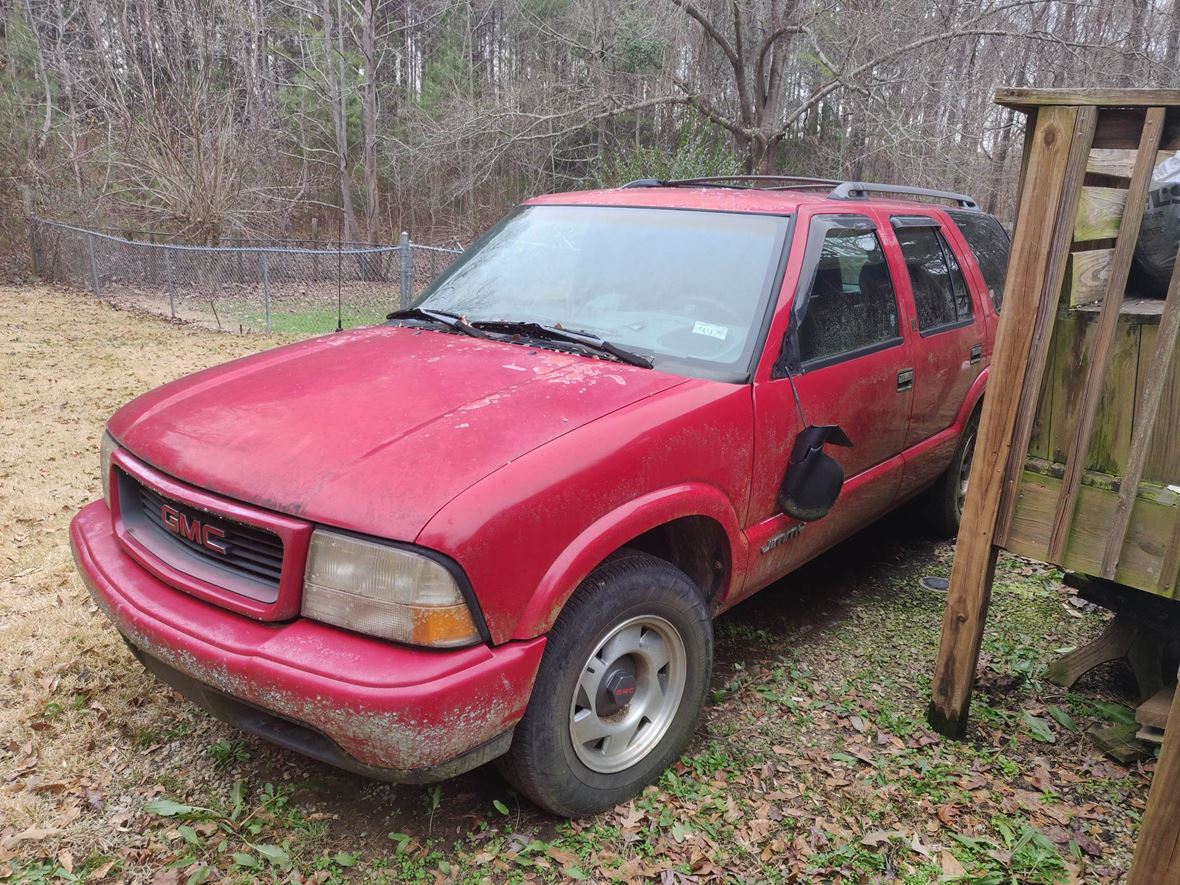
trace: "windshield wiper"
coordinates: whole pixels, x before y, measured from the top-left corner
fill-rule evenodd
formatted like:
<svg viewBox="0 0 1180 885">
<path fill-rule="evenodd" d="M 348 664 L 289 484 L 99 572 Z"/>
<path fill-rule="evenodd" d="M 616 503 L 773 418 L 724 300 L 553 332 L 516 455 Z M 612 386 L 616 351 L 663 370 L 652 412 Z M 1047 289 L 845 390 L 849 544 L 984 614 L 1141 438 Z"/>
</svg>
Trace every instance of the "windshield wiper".
<svg viewBox="0 0 1180 885">
<path fill-rule="evenodd" d="M 467 322 L 463 317 L 450 312 L 418 307 L 414 307 L 389 313 L 386 318 L 390 320 L 406 319 L 435 323 L 474 337 L 485 338 L 487 335 Z"/>
<path fill-rule="evenodd" d="M 580 346 L 609 356 L 621 362 L 644 368 L 652 368 L 653 364 L 651 359 L 625 349 L 588 332 L 576 332 L 532 321 L 480 320 L 471 324 L 476 330 L 495 333 L 518 334 L 534 338 L 568 343 Z"/>
</svg>

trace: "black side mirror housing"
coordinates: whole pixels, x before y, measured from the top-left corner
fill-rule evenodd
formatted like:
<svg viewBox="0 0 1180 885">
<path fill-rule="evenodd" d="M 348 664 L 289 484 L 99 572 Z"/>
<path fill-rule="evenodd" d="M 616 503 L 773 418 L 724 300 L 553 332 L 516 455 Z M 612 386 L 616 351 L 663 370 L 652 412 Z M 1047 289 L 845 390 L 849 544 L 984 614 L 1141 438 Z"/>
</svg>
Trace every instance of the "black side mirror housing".
<svg viewBox="0 0 1180 885">
<path fill-rule="evenodd" d="M 852 443 L 842 429 L 835 425 L 809 425 L 796 438 L 784 480 L 779 495 L 779 505 L 786 514 L 802 521 L 815 521 L 828 514 L 838 498 L 845 478 L 842 466 L 822 450 L 825 443 L 851 448 Z"/>
</svg>

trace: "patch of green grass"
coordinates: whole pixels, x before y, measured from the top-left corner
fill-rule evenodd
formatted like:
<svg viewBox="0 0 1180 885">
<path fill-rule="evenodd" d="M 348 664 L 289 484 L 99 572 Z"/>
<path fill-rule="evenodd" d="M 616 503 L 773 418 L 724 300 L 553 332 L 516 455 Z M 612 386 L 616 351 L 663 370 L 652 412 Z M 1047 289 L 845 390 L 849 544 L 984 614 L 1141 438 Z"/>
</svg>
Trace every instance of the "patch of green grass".
<svg viewBox="0 0 1180 885">
<path fill-rule="evenodd" d="M 323 334 L 337 330 L 337 311 L 334 305 L 329 307 L 310 307 L 292 308 L 279 304 L 272 307 L 270 331 L 275 334 Z M 396 309 L 396 293 L 388 305 L 379 308 L 365 309 L 345 305 L 341 313 L 341 325 L 345 329 L 382 323 L 389 312 Z M 266 326 L 265 314 L 253 304 L 245 309 L 235 311 L 231 308 L 223 318 L 223 324 L 232 321 L 235 326 L 239 324 L 255 330 L 264 330 Z"/>
<path fill-rule="evenodd" d="M 219 769 L 225 769 L 235 765 L 247 762 L 252 758 L 252 752 L 245 742 L 238 740 L 227 740 L 223 739 L 215 742 L 207 748 L 207 753 L 213 758 L 215 766 Z"/>
</svg>

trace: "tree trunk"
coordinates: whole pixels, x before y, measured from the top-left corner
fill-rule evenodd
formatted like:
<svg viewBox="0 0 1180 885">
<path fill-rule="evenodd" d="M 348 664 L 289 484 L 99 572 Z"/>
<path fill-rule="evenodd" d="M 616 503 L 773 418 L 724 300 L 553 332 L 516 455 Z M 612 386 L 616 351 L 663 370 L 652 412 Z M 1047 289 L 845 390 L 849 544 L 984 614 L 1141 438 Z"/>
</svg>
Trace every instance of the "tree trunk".
<svg viewBox="0 0 1180 885">
<path fill-rule="evenodd" d="M 377 102 L 374 0 L 363 0 L 362 15 L 361 49 L 364 66 L 364 138 L 363 153 L 366 195 L 365 213 L 367 241 L 374 244 L 378 240 L 380 197 L 377 164 Z"/>
<path fill-rule="evenodd" d="M 346 119 L 346 102 L 344 90 L 344 64 L 342 23 L 333 21 L 332 0 L 323 0 L 322 18 L 327 49 L 325 71 L 328 78 L 331 112 L 335 136 L 335 147 L 342 213 L 342 239 L 357 240 L 355 209 L 353 205 L 351 181 L 349 173 Z M 332 54 L 336 55 L 336 65 L 332 63 Z M 337 14 L 341 9 L 337 0 Z"/>
</svg>

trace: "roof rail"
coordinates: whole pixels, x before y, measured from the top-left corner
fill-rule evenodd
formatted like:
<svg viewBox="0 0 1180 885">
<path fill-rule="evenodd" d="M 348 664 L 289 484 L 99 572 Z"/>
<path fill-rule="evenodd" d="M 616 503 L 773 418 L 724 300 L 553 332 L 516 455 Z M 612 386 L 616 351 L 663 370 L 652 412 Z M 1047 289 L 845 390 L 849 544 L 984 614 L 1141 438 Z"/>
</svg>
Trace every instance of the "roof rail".
<svg viewBox="0 0 1180 885">
<path fill-rule="evenodd" d="M 817 188 L 826 189 L 840 184 L 839 180 L 794 176 L 760 175 L 733 175 L 731 176 L 711 176 L 682 179 L 664 180 L 652 178 L 640 179 L 624 184 L 622 188 L 695 186 L 737 188 L 748 188 L 761 185 L 768 189 Z"/>
<path fill-rule="evenodd" d="M 890 184 L 849 181 L 838 184 L 829 195 L 832 199 L 867 199 L 870 193 L 881 193 L 928 197 L 955 202 L 960 208 L 979 211 L 980 206 L 973 198 L 967 195 L 948 191 Z"/>
</svg>

